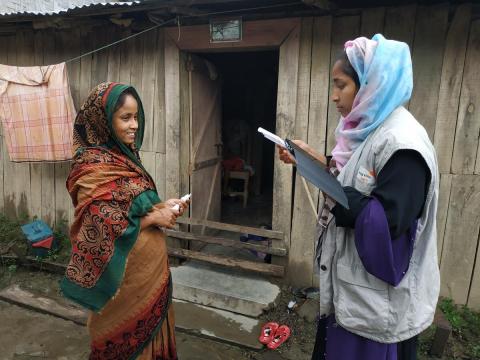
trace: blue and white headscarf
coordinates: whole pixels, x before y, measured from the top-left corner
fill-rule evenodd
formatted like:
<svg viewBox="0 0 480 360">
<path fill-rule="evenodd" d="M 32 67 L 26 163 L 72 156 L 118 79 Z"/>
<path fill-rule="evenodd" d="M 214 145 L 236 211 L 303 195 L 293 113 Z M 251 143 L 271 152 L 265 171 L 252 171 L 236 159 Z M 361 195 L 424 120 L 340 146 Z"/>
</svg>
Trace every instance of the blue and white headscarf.
<svg viewBox="0 0 480 360">
<path fill-rule="evenodd" d="M 351 112 L 345 117 L 341 117 L 335 132 L 337 142 L 332 154 L 340 171 L 346 164 L 355 150 L 367 137 L 373 131 L 381 125 L 391 113 L 395 109 L 410 99 L 413 87 L 412 63 L 409 48 L 406 43 L 385 39 L 381 34 L 377 34 L 371 40 L 361 37 L 345 43 L 345 50 L 348 58 L 359 78 L 360 88 L 354 100 Z"/>
</svg>

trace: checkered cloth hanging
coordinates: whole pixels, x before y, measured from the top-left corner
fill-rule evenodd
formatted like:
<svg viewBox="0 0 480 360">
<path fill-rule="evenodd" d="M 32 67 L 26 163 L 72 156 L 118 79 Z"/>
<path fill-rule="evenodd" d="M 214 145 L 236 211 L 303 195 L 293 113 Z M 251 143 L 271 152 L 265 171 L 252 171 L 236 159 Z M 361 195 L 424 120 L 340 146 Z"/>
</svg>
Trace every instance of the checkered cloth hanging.
<svg viewBox="0 0 480 360">
<path fill-rule="evenodd" d="M 0 65 L 0 118 L 3 125 L 4 133 L 10 160 L 18 162 L 25 161 L 56 161 L 67 160 L 72 157 L 72 137 L 73 123 L 76 113 L 70 91 L 65 63 L 54 65 L 45 66 L 21 67 Z"/>
</svg>

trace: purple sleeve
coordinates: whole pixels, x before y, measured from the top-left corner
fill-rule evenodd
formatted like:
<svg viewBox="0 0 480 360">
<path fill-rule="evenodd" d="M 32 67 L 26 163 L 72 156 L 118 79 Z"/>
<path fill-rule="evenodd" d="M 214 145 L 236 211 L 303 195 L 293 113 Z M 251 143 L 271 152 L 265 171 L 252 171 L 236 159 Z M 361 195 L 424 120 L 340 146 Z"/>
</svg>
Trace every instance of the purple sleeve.
<svg viewBox="0 0 480 360">
<path fill-rule="evenodd" d="M 360 213 L 355 222 L 355 242 L 357 251 L 365 268 L 369 273 L 394 286 L 398 285 L 407 271 L 412 253 L 417 224 L 416 220 L 407 232 L 395 239 L 391 239 L 387 218 L 382 204 L 376 199 L 372 198 Z"/>
</svg>

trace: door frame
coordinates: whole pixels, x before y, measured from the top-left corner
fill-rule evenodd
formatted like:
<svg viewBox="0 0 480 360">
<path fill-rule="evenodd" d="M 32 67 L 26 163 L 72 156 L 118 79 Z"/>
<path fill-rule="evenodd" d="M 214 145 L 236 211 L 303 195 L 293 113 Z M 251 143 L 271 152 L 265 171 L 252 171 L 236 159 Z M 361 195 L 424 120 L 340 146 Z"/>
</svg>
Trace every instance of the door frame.
<svg viewBox="0 0 480 360">
<path fill-rule="evenodd" d="M 297 95 L 297 87 L 291 84 L 297 84 L 298 76 L 300 41 L 301 18 L 284 18 L 272 20 L 247 21 L 243 23 L 243 36 L 240 42 L 214 43 L 209 42 L 209 24 L 200 25 L 164 28 L 165 86 L 166 142 L 167 147 L 166 154 L 166 198 L 180 196 L 189 191 L 190 145 L 190 117 L 188 105 L 188 91 L 185 87 L 186 68 L 182 65 L 186 58 L 186 52 L 245 51 L 273 49 L 279 49 L 279 67 L 277 97 L 276 133 L 283 138 L 294 136 Z M 276 245 L 289 249 L 290 243 L 291 222 L 292 212 L 292 167 L 283 166 L 276 156 L 274 164 L 272 223 L 273 230 L 284 233 L 284 241 Z M 273 258 L 273 262 L 284 263 L 283 259 Z"/>
</svg>

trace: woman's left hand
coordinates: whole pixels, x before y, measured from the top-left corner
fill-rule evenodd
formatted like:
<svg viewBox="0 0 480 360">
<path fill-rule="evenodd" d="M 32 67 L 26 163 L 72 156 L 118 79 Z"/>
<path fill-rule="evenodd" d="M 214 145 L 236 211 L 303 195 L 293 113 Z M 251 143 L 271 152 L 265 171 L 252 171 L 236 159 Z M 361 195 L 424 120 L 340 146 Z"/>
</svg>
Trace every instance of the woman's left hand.
<svg viewBox="0 0 480 360">
<path fill-rule="evenodd" d="M 185 202 L 180 199 L 173 198 L 165 201 L 164 204 L 167 207 L 172 208 L 176 205 L 179 205 L 179 216 L 183 215 L 183 214 L 188 207 L 190 201 Z"/>
</svg>

